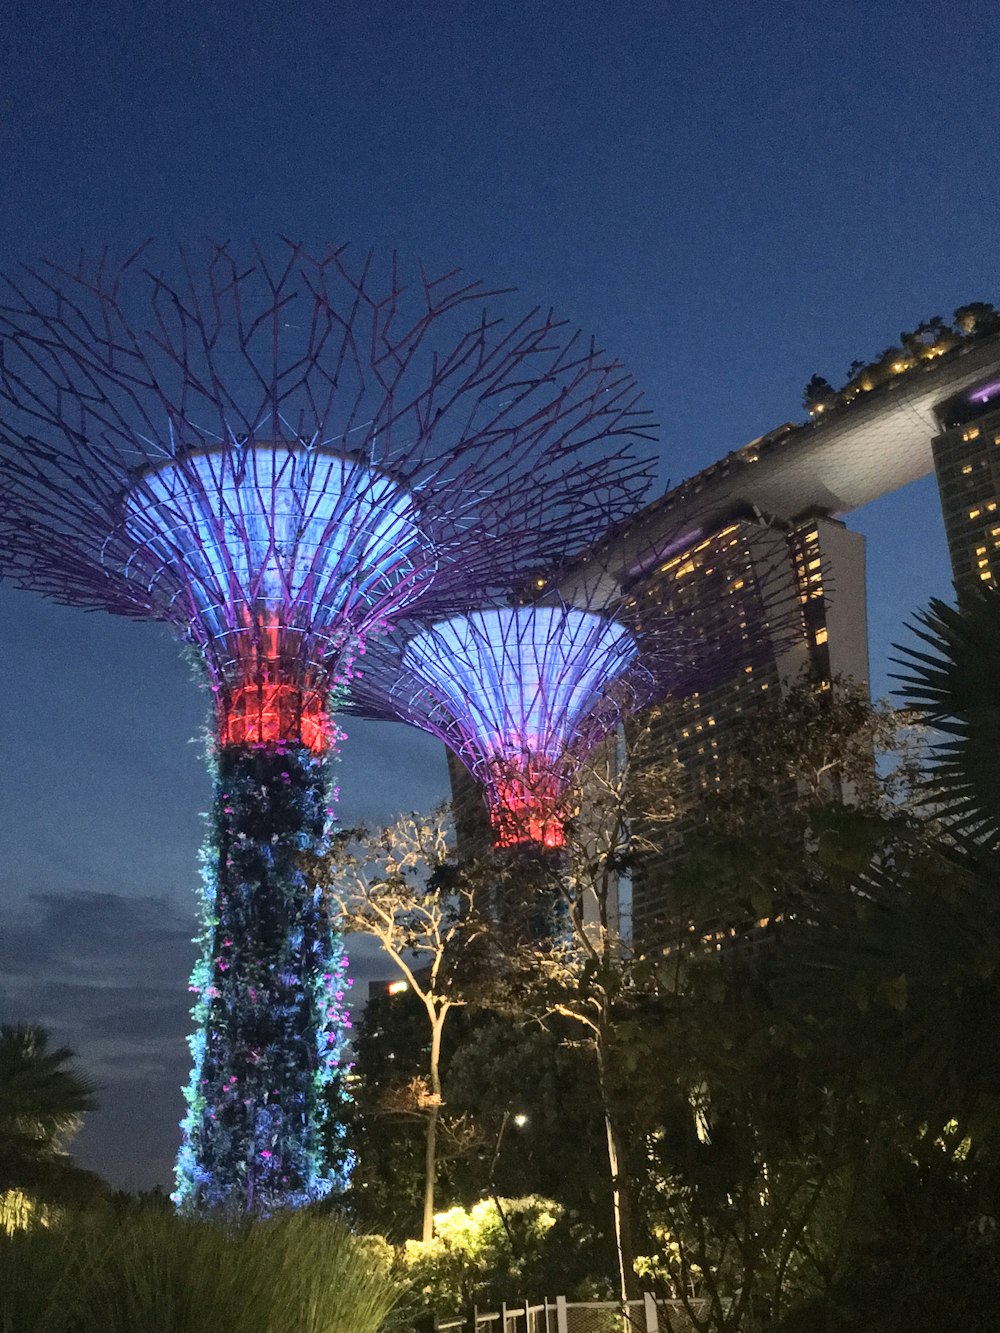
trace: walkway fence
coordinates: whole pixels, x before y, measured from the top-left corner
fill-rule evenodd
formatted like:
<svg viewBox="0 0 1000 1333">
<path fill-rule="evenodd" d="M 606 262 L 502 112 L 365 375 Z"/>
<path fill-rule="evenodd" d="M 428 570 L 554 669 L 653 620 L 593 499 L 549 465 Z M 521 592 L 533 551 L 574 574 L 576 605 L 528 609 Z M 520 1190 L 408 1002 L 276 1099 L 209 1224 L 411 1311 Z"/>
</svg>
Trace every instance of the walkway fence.
<svg viewBox="0 0 1000 1333">
<path fill-rule="evenodd" d="M 462 1316 L 440 1318 L 426 1327 L 436 1333 L 698 1333 L 684 1302 L 677 1300 L 657 1300 L 647 1293 L 642 1299 L 630 1301 L 624 1308 L 621 1302 L 569 1302 L 563 1296 L 537 1305 L 503 1306 L 499 1311 L 484 1313 L 477 1310 Z M 709 1301 L 693 1300 L 688 1303 L 698 1318 L 709 1313 Z"/>
</svg>

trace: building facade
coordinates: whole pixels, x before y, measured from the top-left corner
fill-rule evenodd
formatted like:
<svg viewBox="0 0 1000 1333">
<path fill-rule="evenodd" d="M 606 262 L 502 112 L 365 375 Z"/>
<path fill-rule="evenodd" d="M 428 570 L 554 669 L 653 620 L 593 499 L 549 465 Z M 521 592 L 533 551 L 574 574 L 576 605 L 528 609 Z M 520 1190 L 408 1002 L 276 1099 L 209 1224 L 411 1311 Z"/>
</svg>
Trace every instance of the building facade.
<svg viewBox="0 0 1000 1333">
<path fill-rule="evenodd" d="M 720 771 L 746 721 L 805 678 L 824 691 L 848 679 L 867 685 L 868 667 L 863 538 L 829 516 L 819 515 L 778 527 L 744 519 L 734 521 L 663 563 L 642 594 L 655 602 L 667 580 L 690 579 L 692 613 L 707 642 L 725 638 L 740 648 L 733 669 L 715 678 L 709 673 L 702 688 L 681 692 L 654 713 L 647 746 L 673 776 L 680 814 L 666 835 L 661 827 L 655 839 L 663 849 L 632 885 L 631 915 L 634 934 L 640 944 L 656 943 L 669 928 L 669 866 L 681 849 L 688 824 L 682 810 L 720 780 Z M 699 604 L 698 571 L 717 567 L 726 566 L 732 598 Z"/>
<path fill-rule="evenodd" d="M 1000 580 L 1000 402 L 1000 383 L 984 385 L 977 393 L 960 395 L 944 404 L 938 413 L 942 431 L 933 440 L 933 455 L 952 570 L 957 590 L 963 593 L 985 585 L 996 586 Z"/>
</svg>

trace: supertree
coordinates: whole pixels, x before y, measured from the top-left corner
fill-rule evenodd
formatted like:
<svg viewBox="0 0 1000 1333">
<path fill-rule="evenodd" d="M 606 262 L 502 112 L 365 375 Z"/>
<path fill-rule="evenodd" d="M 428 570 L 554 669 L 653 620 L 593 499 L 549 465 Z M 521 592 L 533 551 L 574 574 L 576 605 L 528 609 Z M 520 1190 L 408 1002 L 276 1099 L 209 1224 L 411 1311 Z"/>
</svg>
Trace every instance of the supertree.
<svg viewBox="0 0 1000 1333">
<path fill-rule="evenodd" d="M 408 608 L 436 621 L 517 582 L 636 507 L 648 483 L 651 466 L 636 442 L 649 436 L 634 383 L 618 364 L 543 309 L 503 318 L 505 296 L 450 274 L 404 282 L 395 260 L 380 268 L 369 254 L 353 264 L 343 247 L 317 256 L 284 242 L 278 261 L 216 245 L 199 258 L 183 254 L 176 279 L 153 267 L 146 249 L 117 265 L 104 258 L 67 270 L 46 263 L 8 278 L 0 316 L 0 471 L 5 573 L 13 582 L 64 603 L 169 623 L 194 650 L 215 696 L 214 796 L 205 856 L 203 953 L 193 978 L 196 1031 L 176 1197 L 181 1206 L 269 1210 L 317 1199 L 343 1183 L 335 1108 L 345 1022 L 346 960 L 323 903 L 300 871 L 302 853 L 321 850 L 331 814 L 327 761 L 336 735 L 330 708 L 350 688 L 354 659 Z"/>
<path fill-rule="evenodd" d="M 696 526 L 678 545 L 677 533 L 614 533 L 554 570 L 540 571 L 505 596 L 455 615 L 433 619 L 405 613 L 390 635 L 369 650 L 347 707 L 368 715 L 401 718 L 441 738 L 483 788 L 496 846 L 538 843 L 551 849 L 564 846 L 566 823 L 577 807 L 580 774 L 588 755 L 644 704 L 714 688 L 740 670 L 752 670 L 803 636 L 803 621 L 786 536 L 782 530 L 752 522 L 752 559 L 745 541 L 725 540 L 740 524 L 706 539 Z"/>
</svg>

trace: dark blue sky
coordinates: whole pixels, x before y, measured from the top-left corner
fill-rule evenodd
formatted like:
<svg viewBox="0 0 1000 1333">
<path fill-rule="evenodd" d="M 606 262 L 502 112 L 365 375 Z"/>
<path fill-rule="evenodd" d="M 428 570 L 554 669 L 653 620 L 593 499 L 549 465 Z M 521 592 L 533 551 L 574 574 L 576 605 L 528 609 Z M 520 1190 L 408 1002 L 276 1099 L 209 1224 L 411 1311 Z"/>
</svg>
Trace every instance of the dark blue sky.
<svg viewBox="0 0 1000 1333">
<path fill-rule="evenodd" d="M 661 428 L 664 479 L 678 480 L 800 411 L 801 389 L 814 370 L 839 380 L 854 357 L 869 357 L 923 318 L 977 298 L 999 301 L 996 65 L 1000 12 L 989 0 L 812 3 L 544 0 L 504 5 L 452 0 L 232 4 L 12 1 L 0 37 L 0 264 L 157 237 L 297 237 L 395 246 L 437 268 L 457 264 L 492 283 L 515 285 L 595 334 L 637 374 Z M 0 1016 L 43 1019 L 78 1048 L 105 1087 L 104 1105 L 80 1138 L 81 1157 L 120 1183 L 167 1180 L 180 1111 L 197 848 L 208 789 L 196 743 L 204 704 L 164 631 L 55 608 L 0 587 L 4 673 L 0 712 L 7 755 L 0 776 Z M 924 482 L 851 518 L 868 535 L 875 686 L 884 691 L 887 649 L 911 609 L 950 585 L 934 485 Z M 354 725 L 343 758 L 344 819 L 379 818 L 442 795 L 445 766 L 435 747 L 403 729 Z"/>
</svg>

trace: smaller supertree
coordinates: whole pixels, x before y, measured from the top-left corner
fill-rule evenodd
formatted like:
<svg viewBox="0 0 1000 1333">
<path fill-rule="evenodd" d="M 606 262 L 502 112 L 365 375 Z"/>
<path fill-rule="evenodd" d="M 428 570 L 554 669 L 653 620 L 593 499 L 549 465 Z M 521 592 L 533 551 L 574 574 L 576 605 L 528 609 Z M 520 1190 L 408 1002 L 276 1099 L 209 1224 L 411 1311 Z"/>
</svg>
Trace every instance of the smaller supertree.
<svg viewBox="0 0 1000 1333">
<path fill-rule="evenodd" d="M 423 709 L 423 726 L 441 735 L 485 787 L 498 846 L 534 841 L 549 847 L 563 846 L 567 804 L 578 759 L 615 726 L 624 700 L 632 702 L 652 684 L 647 673 L 634 670 L 638 644 L 622 624 L 596 610 L 583 610 L 561 603 L 484 609 L 435 623 L 413 635 L 403 647 L 400 678 L 410 682 L 411 695 L 402 705 L 410 718 Z"/>
<path fill-rule="evenodd" d="M 802 636 L 802 620 L 784 533 L 763 527 L 756 531 L 754 561 L 749 568 L 741 545 L 735 557 L 682 562 L 668 590 L 658 586 L 651 605 L 646 581 L 663 556 L 654 548 L 623 562 L 620 549 L 608 543 L 548 575 L 539 573 L 505 603 L 473 607 L 463 614 L 421 623 L 413 617 L 397 626 L 397 634 L 371 647 L 352 689 L 351 708 L 370 715 L 399 717 L 441 738 L 483 787 L 497 846 L 537 843 L 553 849 L 564 845 L 566 823 L 579 806 L 578 780 L 583 760 L 639 708 L 654 700 L 713 687 L 744 666 L 773 658 L 779 646 Z"/>
</svg>

